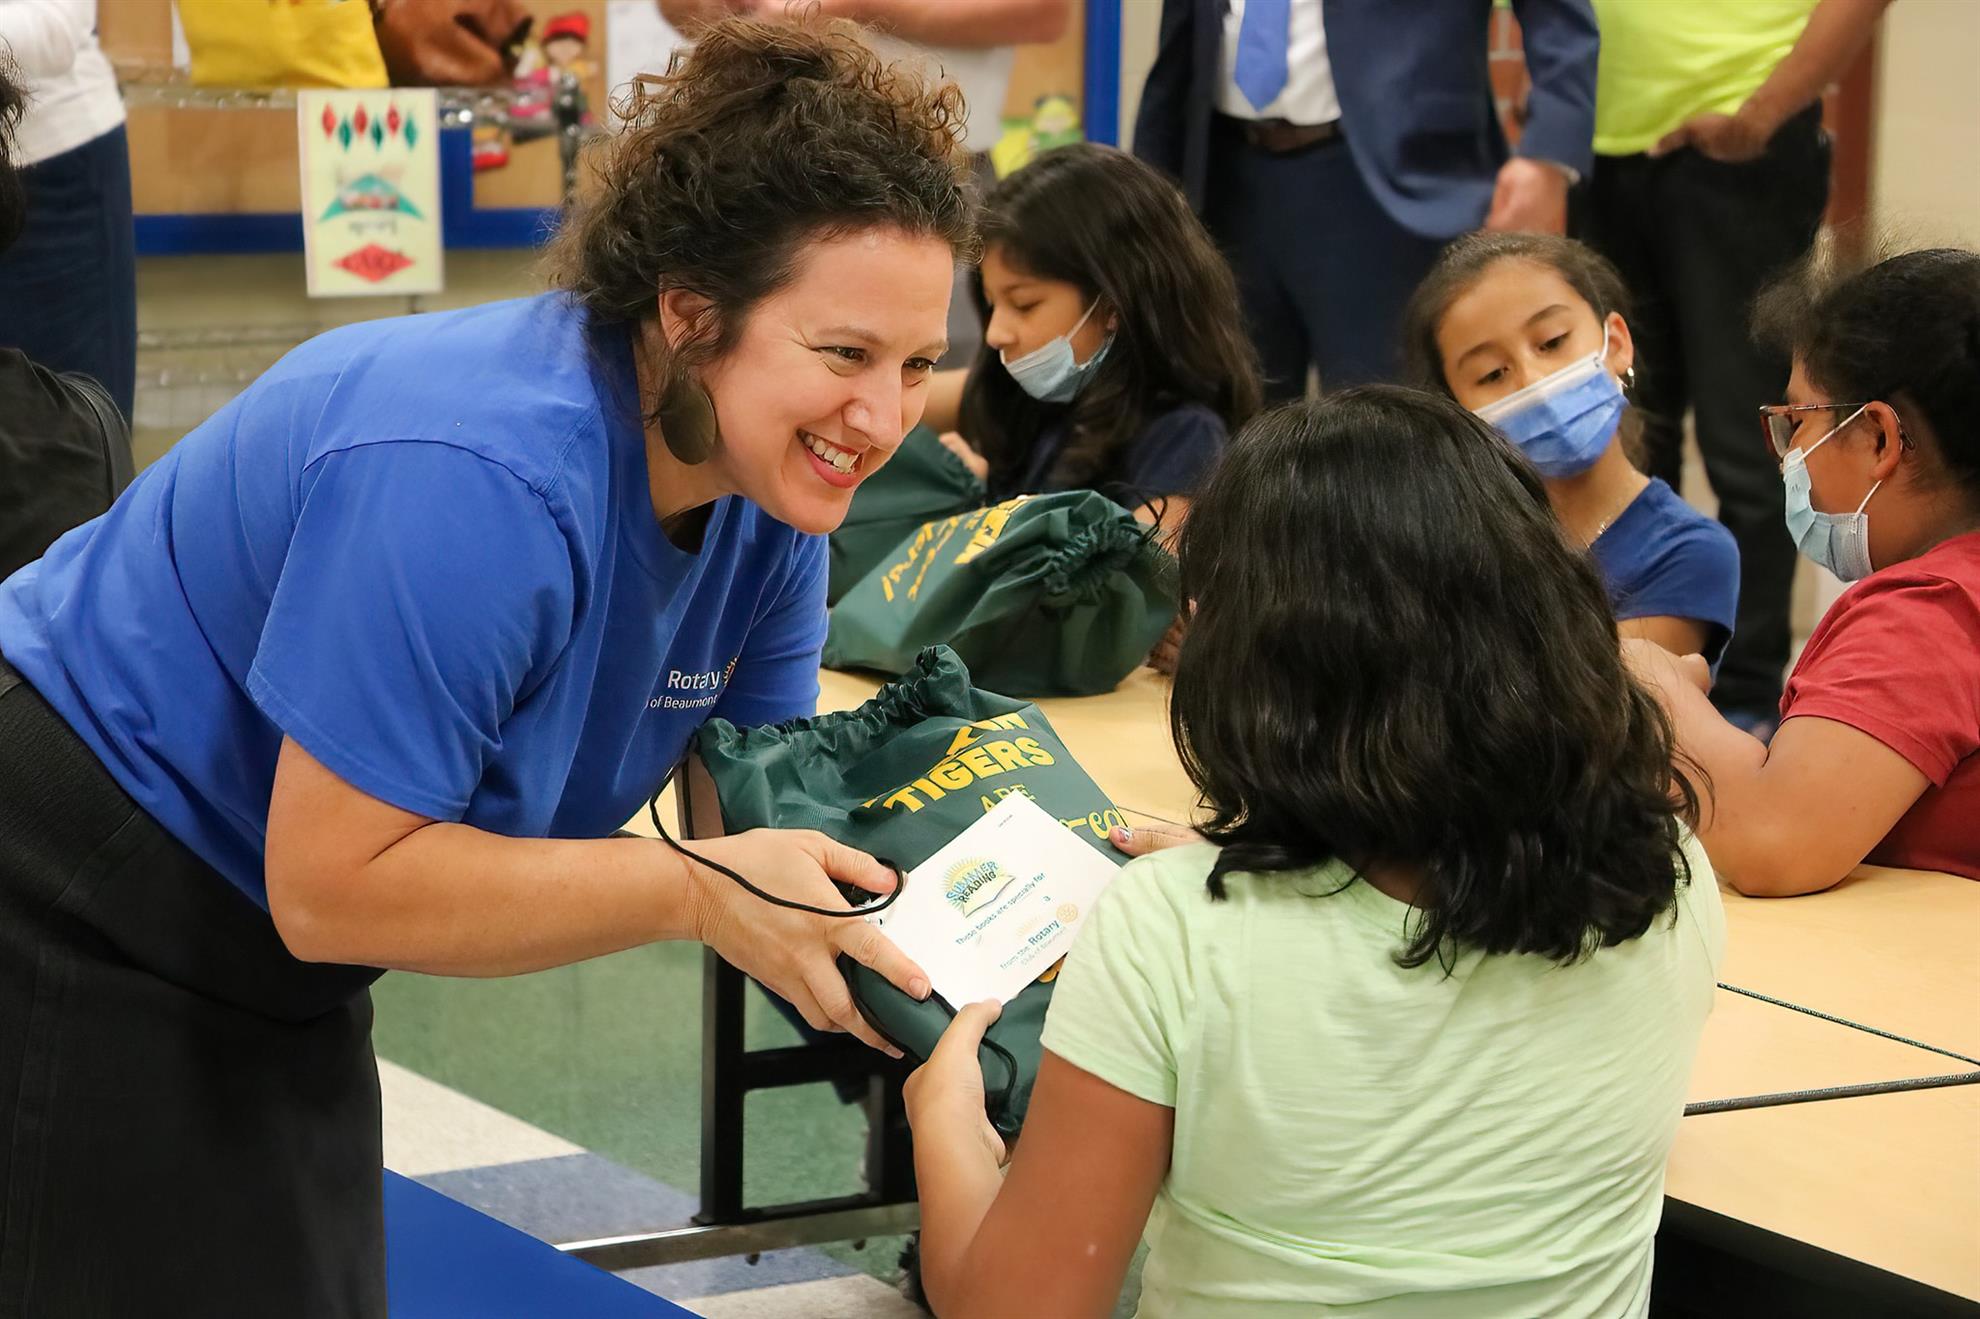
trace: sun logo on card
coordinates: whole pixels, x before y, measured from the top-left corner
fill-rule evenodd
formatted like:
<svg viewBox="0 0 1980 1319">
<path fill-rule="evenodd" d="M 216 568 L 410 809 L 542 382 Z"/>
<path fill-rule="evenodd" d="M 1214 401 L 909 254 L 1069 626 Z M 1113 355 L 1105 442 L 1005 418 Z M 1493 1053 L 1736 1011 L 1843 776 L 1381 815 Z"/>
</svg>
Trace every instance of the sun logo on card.
<svg viewBox="0 0 1980 1319">
<path fill-rule="evenodd" d="M 969 917 L 993 903 L 1016 878 L 992 859 L 975 857 L 961 860 L 946 871 L 944 897 L 961 916 Z"/>
</svg>

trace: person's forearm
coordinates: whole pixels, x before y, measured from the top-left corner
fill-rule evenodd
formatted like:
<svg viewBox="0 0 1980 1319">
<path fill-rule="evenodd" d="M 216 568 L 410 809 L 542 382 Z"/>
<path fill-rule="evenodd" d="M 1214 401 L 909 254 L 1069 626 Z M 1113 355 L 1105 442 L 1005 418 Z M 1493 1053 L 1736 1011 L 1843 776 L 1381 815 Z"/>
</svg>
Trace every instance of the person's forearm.
<svg viewBox="0 0 1980 1319">
<path fill-rule="evenodd" d="M 1069 0 L 941 0 L 941 4 L 920 0 L 821 0 L 821 9 L 825 16 L 850 19 L 911 41 L 933 45 L 987 47 L 1056 41 L 1065 31 L 1070 9 Z"/>
<path fill-rule="evenodd" d="M 1678 769 L 1686 772 L 1701 800 L 1697 834 L 1719 874 L 1744 892 L 1758 891 L 1781 876 L 1785 856 L 1778 837 L 1781 815 L 1765 802 L 1767 749 L 1760 741 L 1724 720 L 1704 693 L 1687 683 L 1658 684 L 1658 693 L 1671 717 L 1682 756 Z M 1685 759 L 1702 772 L 1691 773 Z M 1804 891 L 1792 884 L 1782 891 Z"/>
<path fill-rule="evenodd" d="M 969 1285 L 969 1252 L 1003 1182 L 996 1156 L 975 1138 L 972 1124 L 961 1121 L 931 1130 L 925 1119 L 919 1125 L 914 1152 L 922 1231 L 920 1255 L 924 1286 L 945 1319 L 971 1319 L 970 1300 L 973 1289 Z"/>
<path fill-rule="evenodd" d="M 1760 87 L 1746 100 L 1739 113 L 1760 123 L 1770 133 L 1814 101 L 1839 78 L 1866 43 L 1890 0 L 1820 0 L 1811 14 L 1800 38 Z"/>
<path fill-rule="evenodd" d="M 435 823 L 416 829 L 348 877 L 332 896 L 278 912 L 278 927 L 294 953 L 303 958 L 454 976 L 503 976 L 559 966 L 659 940 L 695 937 L 698 882 L 683 859 L 653 839 L 564 840 L 511 838 L 452 823 Z"/>
</svg>

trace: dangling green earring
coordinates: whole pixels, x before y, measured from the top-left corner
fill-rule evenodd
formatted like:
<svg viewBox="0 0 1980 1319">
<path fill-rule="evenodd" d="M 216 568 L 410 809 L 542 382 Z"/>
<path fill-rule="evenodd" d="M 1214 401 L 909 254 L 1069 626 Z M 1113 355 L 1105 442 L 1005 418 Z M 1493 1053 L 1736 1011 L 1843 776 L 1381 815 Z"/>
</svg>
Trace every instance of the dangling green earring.
<svg viewBox="0 0 1980 1319">
<path fill-rule="evenodd" d="M 673 456 L 683 464 L 692 466 L 704 462 L 712 455 L 720 439 L 715 410 L 707 391 L 690 378 L 682 376 L 672 380 L 660 401 L 656 416 L 664 440 Z"/>
</svg>

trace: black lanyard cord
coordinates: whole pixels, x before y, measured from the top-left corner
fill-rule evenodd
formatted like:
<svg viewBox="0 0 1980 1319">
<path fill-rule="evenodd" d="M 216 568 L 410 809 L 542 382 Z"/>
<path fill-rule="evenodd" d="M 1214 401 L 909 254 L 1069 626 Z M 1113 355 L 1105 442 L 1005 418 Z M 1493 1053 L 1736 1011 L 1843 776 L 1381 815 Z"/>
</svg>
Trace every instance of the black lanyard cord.
<svg viewBox="0 0 1980 1319">
<path fill-rule="evenodd" d="M 657 807 L 659 794 L 655 794 L 648 802 L 650 819 L 661 840 L 680 855 L 728 878 L 759 900 L 777 907 L 835 919 L 869 916 L 885 910 L 899 898 L 905 887 L 906 876 L 899 866 L 883 858 L 874 858 L 893 872 L 897 880 L 896 889 L 878 900 L 851 908 L 829 909 L 781 897 L 766 891 L 734 870 L 688 849 L 671 836 L 662 823 Z"/>
<path fill-rule="evenodd" d="M 833 918 L 861 917 L 879 912 L 892 905 L 905 889 L 906 875 L 896 863 L 880 858 L 874 858 L 894 872 L 897 882 L 895 890 L 874 902 L 848 909 L 828 909 L 787 899 L 767 892 L 732 869 L 691 851 L 673 838 L 662 823 L 657 807 L 659 793 L 648 800 L 649 817 L 660 839 L 678 854 L 728 878 L 759 900 L 778 907 Z M 1002 1085 L 986 1096 L 990 1112 L 1007 1112 L 1019 1077 L 1019 1064 L 1009 1050 L 986 1034 L 982 1045 L 1005 1065 L 1005 1079 Z M 954 1017 L 956 1011 L 937 995 L 937 1002 Z"/>
</svg>

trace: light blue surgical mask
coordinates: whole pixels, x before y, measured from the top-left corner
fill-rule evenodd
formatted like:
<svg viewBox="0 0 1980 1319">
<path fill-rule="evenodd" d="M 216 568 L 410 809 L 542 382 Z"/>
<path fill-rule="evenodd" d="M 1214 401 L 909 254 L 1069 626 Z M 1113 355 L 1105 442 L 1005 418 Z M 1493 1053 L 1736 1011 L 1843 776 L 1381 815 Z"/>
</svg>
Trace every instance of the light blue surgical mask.
<svg viewBox="0 0 1980 1319">
<path fill-rule="evenodd" d="M 1812 487 L 1805 458 L 1865 412 L 1861 407 L 1806 449 L 1791 448 L 1783 459 L 1782 472 L 1785 490 L 1785 523 L 1800 553 L 1846 582 L 1857 581 L 1874 571 L 1868 548 L 1867 504 L 1883 482 L 1874 483 L 1855 512 L 1835 515 L 1812 508 Z"/>
<path fill-rule="evenodd" d="M 1113 341 L 1112 333 L 1084 364 L 1075 362 L 1071 339 L 1084 325 L 1098 306 L 1097 298 L 1069 331 L 1013 361 L 1000 352 L 1000 360 L 1016 383 L 1033 398 L 1043 403 L 1067 403 L 1075 397 L 1105 357 Z"/>
<path fill-rule="evenodd" d="M 1584 473 L 1598 460 L 1616 434 L 1626 401 L 1619 381 L 1605 367 L 1610 334 L 1605 330 L 1602 349 L 1482 408 L 1475 413 L 1521 449 L 1543 478 L 1560 479 Z"/>
</svg>

